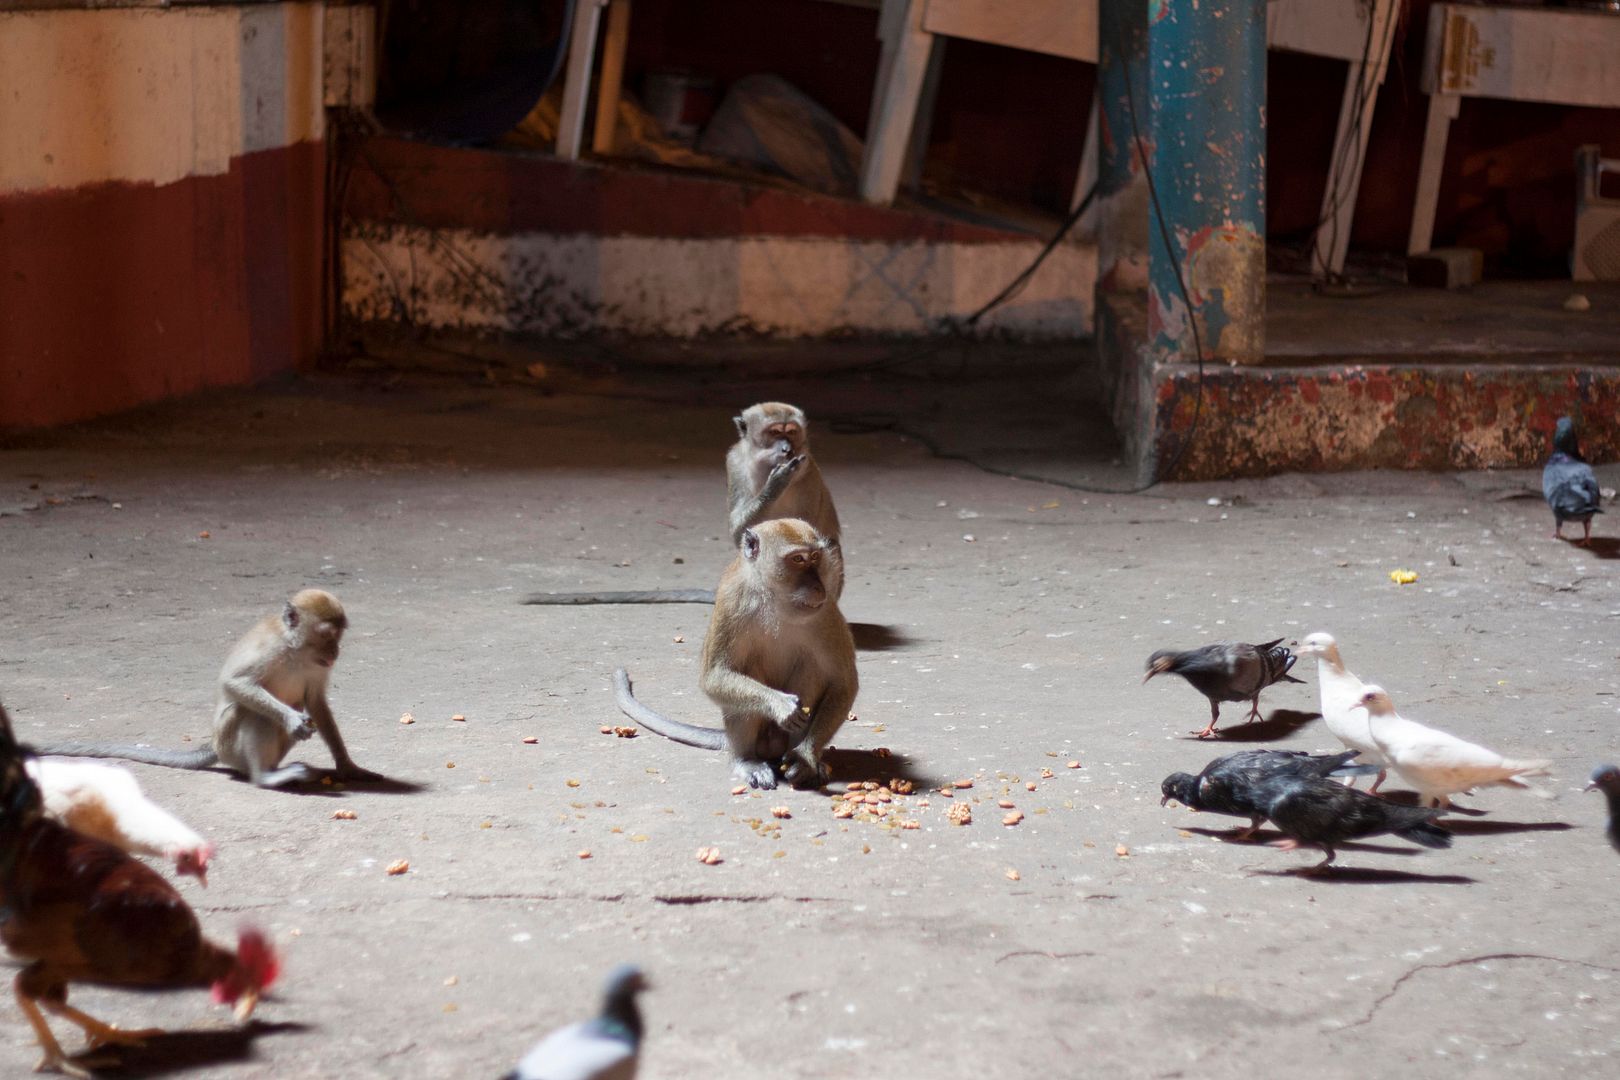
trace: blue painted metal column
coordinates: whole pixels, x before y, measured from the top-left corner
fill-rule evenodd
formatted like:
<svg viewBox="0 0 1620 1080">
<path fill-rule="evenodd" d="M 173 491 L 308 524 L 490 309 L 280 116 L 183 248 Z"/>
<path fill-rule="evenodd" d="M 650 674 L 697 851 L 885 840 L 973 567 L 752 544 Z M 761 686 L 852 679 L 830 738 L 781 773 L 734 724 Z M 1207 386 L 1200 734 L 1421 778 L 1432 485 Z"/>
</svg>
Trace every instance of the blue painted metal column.
<svg viewBox="0 0 1620 1080">
<path fill-rule="evenodd" d="M 1242 363 L 1260 361 L 1264 349 L 1266 0 L 1148 0 L 1148 88 L 1152 178 L 1166 229 L 1150 221 L 1151 266 L 1148 319 L 1151 344 L 1167 358 L 1192 359 L 1188 298 L 1206 356 Z"/>
<path fill-rule="evenodd" d="M 1239 362 L 1256 362 L 1263 352 L 1265 135 L 1265 0 L 1104 0 L 1099 6 L 1099 93 L 1102 152 L 1099 167 L 1099 294 L 1147 288 L 1146 339 L 1157 359 L 1193 360 L 1193 324 L 1207 357 Z M 1150 191 L 1137 150 L 1138 135 L 1153 180 Z"/>
</svg>

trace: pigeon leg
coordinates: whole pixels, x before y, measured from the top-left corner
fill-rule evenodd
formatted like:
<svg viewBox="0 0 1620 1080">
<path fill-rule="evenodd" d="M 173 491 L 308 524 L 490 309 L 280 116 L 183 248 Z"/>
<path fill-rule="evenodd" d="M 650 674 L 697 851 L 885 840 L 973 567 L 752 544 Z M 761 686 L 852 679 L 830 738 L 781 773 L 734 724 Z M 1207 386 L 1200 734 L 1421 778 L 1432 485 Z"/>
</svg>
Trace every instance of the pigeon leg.
<svg viewBox="0 0 1620 1080">
<path fill-rule="evenodd" d="M 1369 794 L 1377 794 L 1379 787 L 1383 783 L 1387 776 L 1387 769 L 1381 769 L 1369 789 Z M 1350 785 L 1353 786 L 1353 777 Z"/>
<path fill-rule="evenodd" d="M 1285 838 L 1272 842 L 1271 846 L 1273 846 L 1283 851 L 1292 851 L 1297 849 L 1300 845 L 1299 841 L 1290 837 Z"/>
<path fill-rule="evenodd" d="M 1192 732 L 1200 739 L 1210 737 L 1215 733 L 1216 726 L 1219 716 L 1219 704 L 1212 699 L 1210 703 L 1211 705 L 1212 716 L 1208 725 L 1203 729 Z"/>
<path fill-rule="evenodd" d="M 1583 538 L 1579 541 L 1579 545 L 1584 547 L 1589 545 L 1591 534 L 1591 519 L 1587 518 L 1583 523 Z"/>
<path fill-rule="evenodd" d="M 1555 530 L 1551 537 L 1557 541 L 1562 539 L 1561 528 L 1562 530 L 1562 521 L 1555 519 Z"/>
<path fill-rule="evenodd" d="M 1336 857 L 1336 853 L 1334 849 L 1325 845 L 1320 845 L 1326 856 L 1322 862 L 1311 867 L 1303 872 L 1306 875 L 1314 875 L 1319 874 L 1326 870 L 1334 861 Z"/>
</svg>

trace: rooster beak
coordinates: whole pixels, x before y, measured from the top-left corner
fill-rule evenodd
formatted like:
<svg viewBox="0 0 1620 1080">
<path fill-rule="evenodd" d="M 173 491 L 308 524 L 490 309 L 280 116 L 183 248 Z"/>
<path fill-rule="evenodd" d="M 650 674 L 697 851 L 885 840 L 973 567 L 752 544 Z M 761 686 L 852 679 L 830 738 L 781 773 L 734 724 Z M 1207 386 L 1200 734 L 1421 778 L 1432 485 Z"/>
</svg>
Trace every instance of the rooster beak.
<svg viewBox="0 0 1620 1080">
<path fill-rule="evenodd" d="M 244 993 L 238 1002 L 234 1011 L 235 1018 L 239 1023 L 244 1022 L 251 1016 L 255 1009 L 259 999 L 259 993 L 255 989 Z"/>
</svg>

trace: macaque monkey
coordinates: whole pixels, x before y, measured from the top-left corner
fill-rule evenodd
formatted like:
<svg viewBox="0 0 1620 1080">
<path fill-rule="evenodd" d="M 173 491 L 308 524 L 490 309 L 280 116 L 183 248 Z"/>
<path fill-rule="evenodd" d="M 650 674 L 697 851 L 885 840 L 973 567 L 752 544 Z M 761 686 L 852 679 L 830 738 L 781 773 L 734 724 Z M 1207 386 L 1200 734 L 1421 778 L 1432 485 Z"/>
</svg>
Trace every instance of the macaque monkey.
<svg viewBox="0 0 1620 1080">
<path fill-rule="evenodd" d="M 785 403 L 767 402 L 752 405 L 734 420 L 739 438 L 727 454 L 729 522 L 733 544 L 740 542 L 743 530 L 762 521 L 777 518 L 804 519 L 824 538 L 836 544 L 841 540 L 841 529 L 833 501 L 808 446 L 807 422 L 803 410 Z"/>
<path fill-rule="evenodd" d="M 732 752 L 734 780 L 759 789 L 775 789 L 780 779 L 802 788 L 819 788 L 829 777 L 821 755 L 847 717 L 859 689 L 853 639 L 836 603 L 844 572 L 839 546 L 801 519 L 773 519 L 741 530 L 739 553 L 721 577 L 702 657 L 701 688 L 722 711 L 723 731 L 669 720 L 635 700 L 626 671 L 615 672 L 615 691 L 620 709 L 640 725 L 685 745 Z"/>
<path fill-rule="evenodd" d="M 379 775 L 357 767 L 349 755 L 327 700 L 327 684 L 348 621 L 338 598 L 320 589 L 306 589 L 293 596 L 279 612 L 265 616 L 232 648 L 220 673 L 213 728 L 213 747 L 189 751 L 175 751 L 124 745 L 63 745 L 40 748 L 40 754 L 122 759 L 185 769 L 201 769 L 219 764 L 266 788 L 321 779 L 322 771 L 300 762 L 278 767 L 290 748 L 318 731 L 334 756 L 336 779 L 383 779 Z"/>
</svg>

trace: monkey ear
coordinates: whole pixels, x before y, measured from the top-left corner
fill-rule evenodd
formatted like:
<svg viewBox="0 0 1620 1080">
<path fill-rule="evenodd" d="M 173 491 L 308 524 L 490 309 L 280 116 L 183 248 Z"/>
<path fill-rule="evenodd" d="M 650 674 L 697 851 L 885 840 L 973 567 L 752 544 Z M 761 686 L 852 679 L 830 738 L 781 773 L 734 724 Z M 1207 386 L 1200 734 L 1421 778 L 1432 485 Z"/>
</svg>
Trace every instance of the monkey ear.
<svg viewBox="0 0 1620 1080">
<path fill-rule="evenodd" d="M 284 623 L 290 628 L 295 628 L 299 625 L 300 617 L 299 611 L 290 601 L 284 604 L 282 616 Z"/>
<path fill-rule="evenodd" d="M 734 423 L 739 438 L 747 436 L 747 426 L 743 417 L 739 415 L 733 418 Z"/>
<path fill-rule="evenodd" d="M 741 550 L 745 560 L 752 561 L 756 559 L 760 551 L 760 539 L 752 528 L 743 530 L 741 544 Z"/>
</svg>

